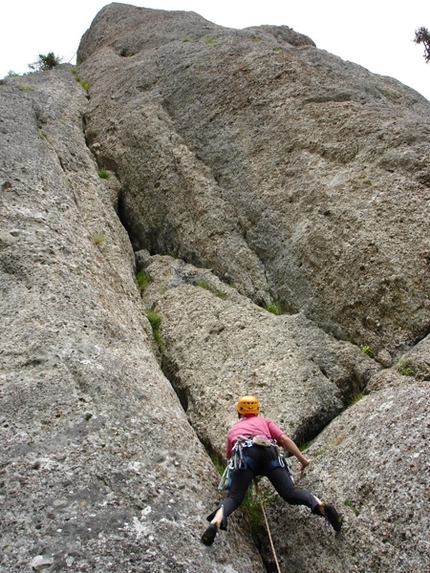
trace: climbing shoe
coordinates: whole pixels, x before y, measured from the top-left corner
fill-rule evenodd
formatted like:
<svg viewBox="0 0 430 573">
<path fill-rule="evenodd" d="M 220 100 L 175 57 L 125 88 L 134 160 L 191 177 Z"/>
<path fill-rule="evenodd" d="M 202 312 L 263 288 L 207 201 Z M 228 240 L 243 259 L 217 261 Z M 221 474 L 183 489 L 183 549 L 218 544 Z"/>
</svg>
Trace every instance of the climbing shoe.
<svg viewBox="0 0 430 573">
<path fill-rule="evenodd" d="M 210 524 L 204 533 L 201 538 L 202 543 L 208 546 L 212 545 L 218 533 L 218 529 L 216 524 Z"/>
<path fill-rule="evenodd" d="M 325 517 L 330 524 L 336 532 L 339 532 L 342 526 L 342 517 L 338 513 L 333 505 L 324 503 L 323 502 Z"/>
</svg>

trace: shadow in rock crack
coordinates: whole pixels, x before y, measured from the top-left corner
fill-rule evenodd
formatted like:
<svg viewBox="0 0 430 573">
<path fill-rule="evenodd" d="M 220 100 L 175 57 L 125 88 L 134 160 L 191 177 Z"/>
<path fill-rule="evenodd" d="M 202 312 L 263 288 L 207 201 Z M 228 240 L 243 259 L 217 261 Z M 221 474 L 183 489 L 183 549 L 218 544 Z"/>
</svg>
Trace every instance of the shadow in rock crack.
<svg viewBox="0 0 430 573">
<path fill-rule="evenodd" d="M 178 398 L 185 413 L 188 411 L 189 399 L 190 397 L 188 388 L 181 385 L 181 381 L 178 375 L 178 370 L 177 366 L 164 355 L 162 353 L 161 360 L 161 366 L 163 373 L 170 383 Z"/>
</svg>

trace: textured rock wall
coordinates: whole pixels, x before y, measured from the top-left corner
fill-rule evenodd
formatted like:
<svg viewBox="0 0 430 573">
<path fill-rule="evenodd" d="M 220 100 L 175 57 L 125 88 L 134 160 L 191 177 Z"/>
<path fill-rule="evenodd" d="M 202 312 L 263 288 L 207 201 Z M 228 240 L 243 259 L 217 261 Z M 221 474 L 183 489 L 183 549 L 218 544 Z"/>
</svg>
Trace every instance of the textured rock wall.
<svg viewBox="0 0 430 573">
<path fill-rule="evenodd" d="M 237 419 L 233 405 L 237 397 L 248 392 L 250 387 L 261 400 L 263 414 L 270 412 L 270 417 L 291 436 L 300 443 L 313 437 L 340 413 L 351 394 L 359 392 L 379 369 L 376 363 L 351 344 L 337 341 L 299 314 L 277 316 L 257 306 L 205 270 L 196 268 L 169 257 L 151 257 L 145 269 L 152 281 L 144 291 L 144 298 L 161 317 L 160 332 L 163 350 L 163 369 L 172 381 L 190 420 L 201 440 L 216 452 L 220 458 L 224 457 L 225 435 L 230 425 Z"/>
<path fill-rule="evenodd" d="M 312 443 L 305 454 L 313 460 L 302 476 L 297 463 L 293 465 L 298 487 L 309 489 L 322 499 L 335 503 L 344 516 L 343 532 L 337 537 L 305 508 L 289 507 L 272 497 L 273 491 L 265 479 L 262 484 L 277 554 L 283 571 L 306 572 L 310 570 L 334 573 L 340 570 L 370 573 L 376 571 L 426 571 L 430 520 L 422 505 L 426 495 L 429 454 L 429 388 L 427 338 L 402 358 L 402 364 L 415 372 L 415 377 L 401 375 L 398 367 L 384 368 L 350 343 L 335 340 L 302 315 L 276 316 L 258 307 L 219 280 L 208 269 L 198 269 L 175 259 L 138 253 L 137 259 L 151 281 L 143 293 L 145 300 L 161 317 L 160 330 L 164 370 L 172 381 L 190 421 L 202 442 L 221 460 L 224 455 L 224 437 L 228 428 L 236 419 L 233 405 L 238 395 L 249 391 L 259 396 L 263 414 L 271 418 L 299 443 L 314 437 L 323 427 L 328 426 Z M 271 562 L 271 552 L 266 535 L 260 531 L 258 537 L 266 562 Z M 351 397 L 359 401 L 338 415 Z M 362 390 L 370 394 L 359 399 Z"/>
<path fill-rule="evenodd" d="M 88 139 L 102 163 L 116 171 L 122 182 L 121 204 L 123 221 L 129 229 L 135 246 L 148 249 L 152 253 L 176 254 L 191 263 L 212 268 L 221 279 L 234 282 L 238 289 L 258 303 L 274 298 L 289 312 L 303 311 L 334 336 L 372 347 L 374 354 L 386 348 L 393 356 L 428 334 L 429 299 L 428 226 L 429 196 L 429 101 L 394 80 L 370 74 L 367 70 L 315 48 L 309 40 L 292 46 L 287 29 L 268 28 L 239 31 L 220 28 L 193 14 L 144 10 L 113 4 L 101 11 L 80 45 L 81 74 L 88 80 L 91 99 L 88 117 Z"/>
<path fill-rule="evenodd" d="M 208 550 L 199 543 L 205 517 L 218 503 L 217 473 L 204 449 L 222 461 L 225 430 L 235 418 L 235 401 L 244 391 L 258 394 L 265 413 L 299 442 L 312 440 L 308 453 L 314 461 L 296 481 L 341 508 L 346 522 L 338 537 L 306 510 L 271 500 L 271 488 L 261 481 L 282 571 L 425 572 L 430 527 L 425 502 L 429 461 L 428 386 L 430 379 L 428 289 L 428 199 L 429 103 L 410 89 L 317 49 L 310 39 L 288 28 L 266 26 L 239 31 L 220 28 L 192 13 L 159 11 L 111 3 L 99 13 L 80 44 L 78 74 L 90 84 L 86 94 L 67 67 L 3 81 L 0 86 L 0 271 L 2 336 L 0 340 L 0 447 L 1 567 L 7 571 L 182 572 L 254 572 L 274 569 L 265 531 L 255 527 L 256 509 L 236 512 L 220 542 Z M 148 307 L 162 319 L 155 340 L 146 315 Z M 287 314 L 273 315 L 260 306 L 278 300 Z M 149 283 L 141 293 L 135 279 L 136 270 L 145 272 Z M 109 170 L 107 181 L 96 174 L 99 166 Z"/>
<path fill-rule="evenodd" d="M 400 572 L 418 571 L 423 573 L 428 570 L 428 535 L 430 528 L 430 519 L 423 505 L 428 494 L 429 442 L 430 436 L 429 417 L 430 411 L 429 382 L 417 382 L 386 389 L 367 396 L 340 416 L 314 442 L 307 454 L 315 458 L 298 484 L 328 499 L 335 499 L 342 508 L 345 522 L 341 535 L 334 543 L 331 535 L 321 533 L 321 525 L 312 520 L 303 510 L 299 519 L 306 523 L 306 529 L 299 524 L 295 508 L 281 507 L 273 508 L 270 518 L 275 530 L 284 530 L 286 534 L 278 537 L 278 549 L 286 568 L 298 572 L 333 572 L 343 570 L 354 572 L 393 571 Z M 314 539 L 309 544 L 309 535 Z"/>
<path fill-rule="evenodd" d="M 0 87 L 1 125 L 1 197 L 0 274 L 1 294 L 0 445 L 1 569 L 10 573 L 44 569 L 49 571 L 140 572 L 262 571 L 257 554 L 250 560 L 246 538 L 239 548 L 232 536 L 222 552 L 207 553 L 198 540 L 206 508 L 201 499 L 209 498 L 217 482 L 210 462 L 185 416 L 175 393 L 162 373 L 153 352 L 153 338 L 134 276 L 134 259 L 129 240 L 112 206 L 113 178 L 107 184 L 97 176 L 97 166 L 85 143 L 82 117 L 87 104 L 84 91 L 67 68 L 10 80 Z"/>
</svg>

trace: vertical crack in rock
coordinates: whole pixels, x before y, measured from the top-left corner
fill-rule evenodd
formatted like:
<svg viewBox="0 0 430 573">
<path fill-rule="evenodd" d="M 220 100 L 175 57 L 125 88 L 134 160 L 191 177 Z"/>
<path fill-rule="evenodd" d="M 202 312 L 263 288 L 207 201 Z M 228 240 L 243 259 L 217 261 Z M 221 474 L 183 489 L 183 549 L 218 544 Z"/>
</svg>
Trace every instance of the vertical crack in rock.
<svg viewBox="0 0 430 573">
<path fill-rule="evenodd" d="M 9 572 L 47 562 L 57 569 L 73 567 L 100 573 L 108 568 L 178 571 L 185 567 L 193 573 L 231 570 L 259 572 L 264 570 L 250 540 L 245 537 L 239 547 L 232 536 L 224 541 L 223 552 L 229 556 L 228 565 L 217 563 L 217 553 L 209 553 L 198 541 L 206 508 L 201 500 L 208 500 L 217 485 L 210 461 L 187 421 L 176 396 L 157 364 L 151 345 L 151 332 L 136 284 L 133 253 L 127 236 L 114 211 L 110 183 L 97 176 L 97 167 L 83 137 L 81 116 L 87 104 L 84 93 L 66 66 L 53 71 L 28 75 L 25 89 L 20 87 L 21 78 L 10 79 L 0 89 L 2 173 L 9 185 L 2 183 L 0 251 L 1 321 L 7 336 L 1 337 L 0 391 L 2 404 L 0 432 L 2 524 L 2 564 Z M 32 103 L 47 113 L 43 129 L 47 139 L 39 138 Z"/>
<path fill-rule="evenodd" d="M 409 88 L 317 49 L 310 40 L 283 26 L 230 30 L 209 23 L 196 14 L 151 10 L 113 3 L 99 12 L 79 47 L 79 74 L 90 86 L 86 94 L 66 67 L 0 82 L 0 204 L 0 317 L 6 335 L 0 338 L 1 441 L 2 565 L 11 571 L 52 561 L 52 567 L 104 572 L 107 568 L 200 573 L 262 572 L 265 567 L 238 514 L 221 544 L 208 550 L 198 542 L 205 516 L 218 504 L 217 477 L 202 445 L 222 460 L 226 430 L 236 420 L 235 402 L 242 393 L 256 393 L 265 414 L 297 440 L 316 434 L 306 453 L 314 459 L 302 475 L 295 468 L 298 485 L 335 504 L 345 514 L 341 544 L 321 531 L 321 520 L 279 502 L 270 507 L 270 521 L 281 534 L 275 541 L 283 570 L 298 573 L 362 569 L 364 561 L 372 573 L 421 571 L 427 566 L 429 523 L 421 503 L 427 487 L 430 392 L 428 220 L 429 103 Z M 150 280 L 141 298 L 134 274 L 141 258 Z M 162 354 L 157 355 L 146 306 L 156 314 Z M 291 314 L 275 315 L 260 307 L 273 299 Z M 112 176 L 101 180 L 93 157 Z"/>
</svg>

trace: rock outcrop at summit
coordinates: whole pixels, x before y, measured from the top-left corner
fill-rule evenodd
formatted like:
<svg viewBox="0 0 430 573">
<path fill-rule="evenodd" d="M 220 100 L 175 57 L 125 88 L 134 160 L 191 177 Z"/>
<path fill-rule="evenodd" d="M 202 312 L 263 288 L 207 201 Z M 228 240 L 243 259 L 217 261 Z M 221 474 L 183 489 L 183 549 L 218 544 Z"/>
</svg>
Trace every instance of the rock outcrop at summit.
<svg viewBox="0 0 430 573">
<path fill-rule="evenodd" d="M 206 549 L 199 541 L 207 515 L 218 503 L 216 462 L 223 462 L 225 429 L 234 421 L 237 396 L 252 392 L 260 398 L 262 411 L 299 442 L 308 442 L 311 463 L 302 475 L 295 466 L 296 484 L 335 504 L 344 514 L 342 533 L 336 536 L 304 508 L 287 506 L 280 500 L 266 504 L 282 572 L 424 573 L 428 567 L 429 514 L 425 507 L 429 455 L 430 359 L 429 267 L 430 103 L 407 87 L 317 49 L 311 39 L 287 27 L 264 26 L 240 30 L 221 28 L 193 13 L 152 10 L 113 3 L 100 11 L 79 44 L 77 69 L 69 66 L 0 81 L 0 314 L 3 334 L 0 340 L 0 449 L 1 565 L 8 573 L 69 571 L 163 573 L 254 573 L 273 570 L 271 550 L 252 507 L 233 515 L 220 543 Z M 75 79 L 88 83 L 86 92 Z"/>
<path fill-rule="evenodd" d="M 89 84 L 88 140 L 100 163 L 115 171 L 121 179 L 121 215 L 136 248 L 146 248 L 152 253 L 176 254 L 190 263 L 208 267 L 258 303 L 277 300 L 287 313 L 303 312 L 334 336 L 371 347 L 375 354 L 385 348 L 394 356 L 425 336 L 429 330 L 429 290 L 430 286 L 428 228 L 430 172 L 429 101 L 394 80 L 370 74 L 367 70 L 315 48 L 305 37 L 291 45 L 288 28 L 232 30 L 213 25 L 195 14 L 161 12 L 112 4 L 100 12 L 79 46 L 80 72 Z"/>
</svg>

